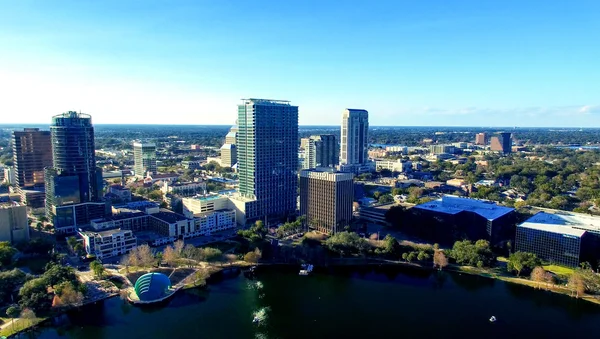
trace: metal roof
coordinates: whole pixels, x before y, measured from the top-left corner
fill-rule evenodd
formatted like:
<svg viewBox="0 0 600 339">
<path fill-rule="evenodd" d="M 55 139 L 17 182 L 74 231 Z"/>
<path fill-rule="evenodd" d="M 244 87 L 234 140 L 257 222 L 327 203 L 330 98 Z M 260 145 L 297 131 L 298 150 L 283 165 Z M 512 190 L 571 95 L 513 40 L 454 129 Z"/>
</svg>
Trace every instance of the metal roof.
<svg viewBox="0 0 600 339">
<path fill-rule="evenodd" d="M 439 212 L 449 214 L 456 214 L 465 211 L 469 211 L 477 214 L 489 220 L 493 220 L 514 211 L 514 208 L 500 206 L 491 201 L 466 198 L 450 195 L 446 195 L 439 199 L 412 207 L 414 208 Z"/>
</svg>

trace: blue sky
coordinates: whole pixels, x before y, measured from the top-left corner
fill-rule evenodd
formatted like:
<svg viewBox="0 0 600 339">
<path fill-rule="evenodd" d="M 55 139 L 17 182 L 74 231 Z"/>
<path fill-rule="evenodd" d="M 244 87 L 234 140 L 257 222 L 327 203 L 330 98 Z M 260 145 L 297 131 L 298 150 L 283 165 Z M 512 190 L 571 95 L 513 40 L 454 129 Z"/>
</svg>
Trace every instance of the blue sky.
<svg viewBox="0 0 600 339">
<path fill-rule="evenodd" d="M 300 124 L 338 125 L 343 107 L 369 109 L 371 125 L 526 126 L 555 126 L 600 127 L 600 1 L 326 1 L 25 1 L 0 0 L 0 123 L 46 123 L 52 115 L 72 109 L 92 114 L 95 123 L 233 124 L 239 98 L 258 97 L 290 100 L 300 107 Z"/>
</svg>

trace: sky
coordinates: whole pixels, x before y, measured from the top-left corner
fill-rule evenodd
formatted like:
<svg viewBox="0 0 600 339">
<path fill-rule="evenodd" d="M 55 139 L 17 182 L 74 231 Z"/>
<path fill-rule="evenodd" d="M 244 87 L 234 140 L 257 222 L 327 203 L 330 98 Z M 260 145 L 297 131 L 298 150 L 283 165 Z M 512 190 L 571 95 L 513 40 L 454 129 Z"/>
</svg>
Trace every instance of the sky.
<svg viewBox="0 0 600 339">
<path fill-rule="evenodd" d="M 515 126 L 600 127 L 600 1 L 523 1 L 371 0 L 231 1 L 227 0 L 163 1 L 105 1 L 0 0 L 0 123 L 49 123 L 52 116 L 72 109 L 93 115 L 93 123 L 186 124 L 234 124 L 241 98 L 286 99 L 299 106 L 299 122 L 303 125 L 339 125 L 343 108 L 367 108 L 371 126 Z"/>
</svg>

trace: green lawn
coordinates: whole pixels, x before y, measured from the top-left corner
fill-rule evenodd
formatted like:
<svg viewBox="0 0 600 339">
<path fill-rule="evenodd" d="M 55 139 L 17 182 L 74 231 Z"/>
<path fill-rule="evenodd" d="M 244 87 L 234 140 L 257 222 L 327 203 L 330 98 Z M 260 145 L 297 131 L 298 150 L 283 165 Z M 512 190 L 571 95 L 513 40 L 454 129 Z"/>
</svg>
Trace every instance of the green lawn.
<svg viewBox="0 0 600 339">
<path fill-rule="evenodd" d="M 542 267 L 547 271 L 549 271 L 557 275 L 562 275 L 567 276 L 571 275 L 574 271 L 574 269 L 566 267 L 555 265 L 546 265 Z"/>
</svg>

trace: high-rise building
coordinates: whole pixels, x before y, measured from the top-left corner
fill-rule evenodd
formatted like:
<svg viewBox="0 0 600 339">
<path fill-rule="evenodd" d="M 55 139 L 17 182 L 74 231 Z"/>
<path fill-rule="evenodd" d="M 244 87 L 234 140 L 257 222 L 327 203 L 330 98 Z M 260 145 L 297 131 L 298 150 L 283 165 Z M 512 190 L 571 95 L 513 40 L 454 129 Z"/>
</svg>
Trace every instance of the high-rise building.
<svg viewBox="0 0 600 339">
<path fill-rule="evenodd" d="M 329 171 L 313 170 L 303 170 L 300 174 L 300 215 L 304 215 L 310 227 L 322 232 L 332 234 L 342 231 L 347 224 L 351 221 L 354 195 L 353 174 Z"/>
<path fill-rule="evenodd" d="M 476 134 L 475 143 L 477 145 L 485 145 L 487 144 L 486 133 L 478 133 Z"/>
<path fill-rule="evenodd" d="M 237 162 L 237 148 L 236 143 L 238 131 L 238 126 L 233 126 L 230 130 L 226 136 L 225 140 L 225 144 L 221 148 L 221 166 L 226 167 L 233 167 Z"/>
<path fill-rule="evenodd" d="M 52 149 L 51 144 L 50 131 L 41 131 L 37 128 L 27 128 L 22 131 L 13 131 L 13 155 L 16 183 L 19 188 L 26 188 L 41 187 L 43 190 L 44 178 L 44 168 L 52 166 Z"/>
<path fill-rule="evenodd" d="M 90 218 L 102 216 L 106 209 L 105 204 L 99 202 L 102 186 L 102 174 L 101 169 L 97 168 L 95 162 L 94 132 L 90 115 L 70 111 L 53 117 L 50 128 L 51 134 L 53 167 L 45 168 L 46 206 L 46 215 L 53 223 L 57 231 L 71 233 L 75 231 L 76 226 L 89 222 Z"/>
<path fill-rule="evenodd" d="M 320 167 L 332 167 L 338 164 L 339 155 L 338 154 L 338 147 L 335 135 L 314 135 L 309 137 L 305 147 L 305 156 L 303 164 L 303 169 L 308 169 Z"/>
<path fill-rule="evenodd" d="M 368 113 L 366 110 L 354 109 L 345 109 L 342 114 L 341 137 L 340 160 L 340 164 L 345 165 L 361 165 L 366 163 L 368 159 Z"/>
<path fill-rule="evenodd" d="M 507 132 L 501 132 L 496 136 L 492 137 L 490 143 L 490 149 L 493 151 L 498 151 L 502 153 L 507 154 L 511 153 L 512 149 L 512 144 L 511 133 Z"/>
<path fill-rule="evenodd" d="M 7 241 L 13 244 L 28 242 L 30 238 L 29 227 L 27 213 L 27 208 L 25 205 L 15 202 L 0 202 L 0 241 Z"/>
<path fill-rule="evenodd" d="M 152 173 L 152 174 L 156 174 L 157 170 L 156 159 L 156 145 L 153 143 L 133 142 L 134 164 L 134 170 L 136 177 L 145 177 L 148 171 Z"/>
<path fill-rule="evenodd" d="M 260 219 L 270 223 L 272 219 L 283 219 L 288 216 L 295 214 L 297 202 L 297 191 L 298 179 L 297 175 L 298 159 L 298 107 L 290 105 L 289 101 L 258 99 L 244 99 L 242 104 L 238 105 L 238 122 L 237 151 L 239 186 L 239 194 L 245 201 L 246 220 L 250 221 Z"/>
</svg>

